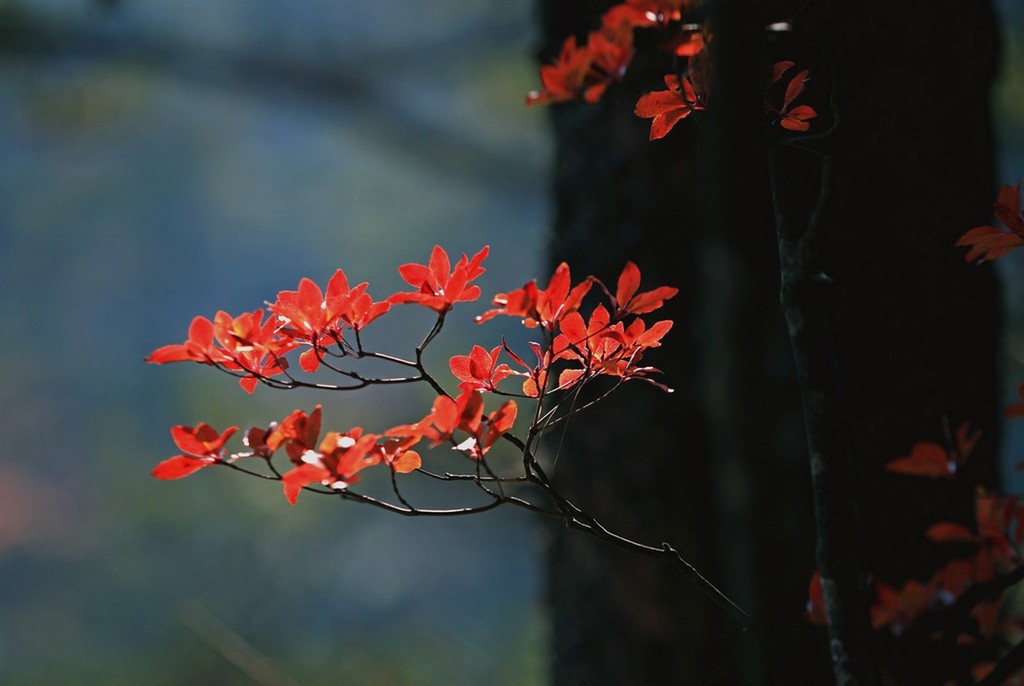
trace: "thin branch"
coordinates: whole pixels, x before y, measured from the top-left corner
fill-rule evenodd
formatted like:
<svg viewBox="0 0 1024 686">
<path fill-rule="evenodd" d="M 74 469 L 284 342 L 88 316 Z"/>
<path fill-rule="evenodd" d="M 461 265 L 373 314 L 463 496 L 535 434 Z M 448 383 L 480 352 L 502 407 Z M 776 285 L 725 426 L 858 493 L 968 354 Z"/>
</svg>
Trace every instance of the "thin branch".
<svg viewBox="0 0 1024 686">
<path fill-rule="evenodd" d="M 837 683 L 870 685 L 880 683 L 869 614 L 870 586 L 862 549 L 859 504 L 861 484 L 854 469 L 847 413 L 842 401 L 831 333 L 827 319 L 830 310 L 831 280 L 824 272 L 817 249 L 818 234 L 830 196 L 831 158 L 826 155 L 810 155 L 779 149 L 772 160 L 771 179 L 776 215 L 781 274 L 781 306 L 787 322 L 802 400 L 809 452 L 817 532 L 817 559 L 829 622 L 833 668 Z M 807 192 L 808 178 L 819 180 L 817 198 Z"/>
<path fill-rule="evenodd" d="M 599 539 L 638 554 L 668 560 L 675 566 L 709 598 L 747 629 L 750 625 L 752 617 L 705 577 L 673 547 L 667 543 L 662 543 L 660 547 L 651 546 L 626 538 L 607 529 L 593 517 L 587 514 L 555 491 L 548 485 L 534 479 L 534 483 L 553 499 L 561 511 L 566 524 L 569 528 L 588 533 Z"/>
<path fill-rule="evenodd" d="M 508 502 L 508 500 L 496 498 L 489 503 L 479 506 L 473 506 L 460 508 L 438 509 L 423 509 L 400 506 L 346 489 L 336 491 L 338 496 L 344 500 L 349 500 L 366 504 L 400 515 L 410 517 L 424 516 L 429 517 L 448 517 L 463 516 L 482 513 L 492 510 Z"/>
<path fill-rule="evenodd" d="M 388 465 L 390 474 L 390 480 L 394 494 L 403 505 L 410 510 L 414 510 L 415 509 L 406 499 L 401 493 L 397 483 L 396 470 L 390 465 Z"/>
</svg>

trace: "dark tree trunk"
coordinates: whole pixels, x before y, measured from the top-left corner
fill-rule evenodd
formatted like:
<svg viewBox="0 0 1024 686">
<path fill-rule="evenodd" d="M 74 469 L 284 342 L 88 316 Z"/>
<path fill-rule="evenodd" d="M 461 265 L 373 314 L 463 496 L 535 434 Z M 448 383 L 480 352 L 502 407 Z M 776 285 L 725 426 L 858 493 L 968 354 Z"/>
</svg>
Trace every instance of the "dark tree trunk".
<svg viewBox="0 0 1024 686">
<path fill-rule="evenodd" d="M 839 121 L 834 133 L 812 150 L 780 149 L 773 172 L 782 197 L 778 209 L 781 222 L 801 222 L 785 210 L 809 205 L 823 191 L 814 267 L 827 276 L 828 301 L 818 304 L 834 363 L 833 377 L 847 440 L 848 465 L 838 453 L 824 457 L 845 476 L 835 489 L 818 494 L 821 502 L 850 501 L 858 527 L 826 526 L 819 531 L 819 554 L 838 549 L 843 563 L 834 571 L 848 580 L 845 591 L 868 575 L 899 587 L 910 578 L 927 581 L 948 553 L 924 539 L 927 525 L 942 520 L 973 522 L 973 484 L 996 485 L 997 397 L 996 365 L 1001 314 L 999 292 L 991 268 L 968 265 L 953 244 L 965 230 L 988 221 L 994 190 L 989 94 L 995 70 L 997 38 L 991 6 L 981 2 L 822 3 L 807 10 L 795 38 L 824 47 L 824 71 L 834 70 L 833 89 Z M 946 443 L 948 431 L 967 420 L 984 435 L 959 483 L 907 478 L 886 473 L 883 466 L 922 440 Z M 910 634 L 898 638 L 883 632 L 875 643 L 884 670 L 899 683 L 929 683 L 928 668 L 942 661 L 927 636 Z M 847 552 L 863 547 L 863 557 L 856 570 Z M 863 21 L 866 16 L 885 17 L 884 21 Z"/>
<path fill-rule="evenodd" d="M 677 321 L 669 343 L 653 361 L 676 392 L 668 397 L 647 386 L 627 387 L 610 402 L 575 420 L 560 447 L 554 476 L 582 504 L 615 529 L 645 542 L 668 541 L 759 620 L 753 631 L 747 633 L 666 565 L 629 555 L 563 530 L 552 530 L 549 596 L 553 616 L 554 684 L 763 683 L 777 674 L 796 683 L 814 683 L 828 673 L 825 641 L 801 619 L 808 577 L 814 565 L 809 482 L 802 445 L 799 403 L 784 324 L 778 305 L 778 273 L 760 113 L 760 63 L 734 97 L 746 101 L 738 118 L 725 115 L 678 127 L 667 140 L 647 141 L 649 125 L 631 112 L 641 92 L 658 88 L 671 63 L 636 63 L 627 79 L 596 106 L 562 106 L 551 110 L 556 139 L 554 255 L 570 261 L 578 277 L 591 273 L 613 280 L 627 258 L 639 263 L 646 285 L 677 285 L 681 292 L 664 315 Z M 585 34 L 608 3 L 554 1 L 545 3 L 546 57 L 571 33 Z M 795 651 L 807 656 L 796 663 L 786 657 Z"/>
<path fill-rule="evenodd" d="M 718 104 L 699 121 L 682 122 L 664 141 L 647 141 L 648 122 L 631 113 L 640 93 L 658 88 L 671 63 L 635 62 L 627 78 L 595 106 L 571 105 L 552 107 L 555 142 L 553 257 L 570 261 L 577 277 L 590 273 L 612 280 L 627 258 L 640 264 L 646 286 L 676 285 L 681 292 L 665 315 L 677 323 L 654 363 L 677 392 L 668 397 L 645 385 L 626 389 L 604 405 L 574 420 L 564 441 L 552 440 L 556 479 L 569 495 L 613 529 L 647 543 L 669 542 L 756 618 L 754 630 L 746 633 L 669 568 L 560 529 L 550 531 L 549 598 L 552 615 L 553 684 L 826 683 L 830 677 L 828 644 L 802 617 L 815 546 L 811 488 L 800 405 L 786 327 L 778 304 L 779 271 L 768 163 L 770 153 L 761 110 L 764 72 L 779 49 L 790 49 L 828 72 L 841 120 L 828 142 L 781 150 L 774 172 L 785 175 L 783 207 L 814 205 L 818 198 L 822 153 L 830 154 L 829 201 L 821 226 L 821 264 L 833 282 L 828 319 L 853 476 L 845 484 L 859 511 L 866 569 L 895 584 L 933 569 L 941 558 L 923 543 L 923 528 L 941 511 L 969 519 L 969 491 L 889 477 L 880 468 L 921 440 L 940 440 L 945 416 L 952 426 L 967 418 L 986 432 L 970 477 L 993 484 L 996 413 L 994 363 L 999 321 L 998 297 L 991 270 L 969 267 L 952 245 L 959 232 L 988 220 L 993 190 L 988 94 L 995 54 L 990 7 L 982 2 L 833 3 L 815 0 L 797 18 L 791 36 L 765 39 L 764 25 L 804 3 L 723 2 L 715 8 Z M 542 0 L 543 58 L 548 60 L 571 32 L 584 37 L 610 2 Z M 653 53 L 653 38 L 640 31 L 638 55 Z"/>
</svg>

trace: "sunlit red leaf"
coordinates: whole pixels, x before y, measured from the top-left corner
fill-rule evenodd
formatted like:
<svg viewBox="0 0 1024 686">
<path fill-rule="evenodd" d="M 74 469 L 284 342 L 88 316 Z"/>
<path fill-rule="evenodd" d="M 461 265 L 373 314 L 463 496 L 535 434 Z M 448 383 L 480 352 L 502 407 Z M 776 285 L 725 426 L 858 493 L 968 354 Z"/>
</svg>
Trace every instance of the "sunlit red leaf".
<svg viewBox="0 0 1024 686">
<path fill-rule="evenodd" d="M 213 325 L 206 317 L 196 316 L 190 324 L 187 341 L 182 344 L 165 345 L 155 350 L 144 360 L 149 363 L 160 364 L 182 361 L 193 361 L 205 364 L 214 364 L 223 356 L 214 348 Z"/>
<path fill-rule="evenodd" d="M 461 381 L 459 385 L 460 389 L 465 390 L 495 391 L 502 380 L 514 373 L 507 364 L 498 364 L 498 359 L 502 349 L 501 345 L 495 347 L 489 352 L 481 346 L 475 345 L 469 355 L 457 355 L 450 358 L 449 365 L 453 375 Z"/>
<path fill-rule="evenodd" d="M 807 131 L 810 127 L 809 121 L 817 116 L 816 112 L 811 106 L 805 105 L 801 105 L 781 114 L 780 125 L 787 130 L 796 131 Z"/>
<path fill-rule="evenodd" d="M 312 483 L 320 483 L 325 479 L 329 478 L 329 472 L 321 466 L 307 463 L 303 463 L 282 475 L 282 483 L 286 499 L 292 505 L 296 504 L 299 493 L 307 486 Z"/>
<path fill-rule="evenodd" d="M 810 127 L 810 121 L 818 116 L 814 107 L 805 104 L 794 106 L 794 102 L 804 91 L 809 78 L 809 70 L 803 69 L 790 78 L 782 95 L 782 103 L 778 107 L 772 103 L 773 95 L 765 99 L 765 110 L 777 114 L 776 122 L 784 129 L 798 132 L 807 131 Z M 778 92 L 773 86 L 788 72 L 795 66 L 794 62 L 787 60 L 774 63 L 768 85 L 771 92 Z"/>
<path fill-rule="evenodd" d="M 394 437 L 388 438 L 379 446 L 385 463 L 389 465 L 396 473 L 409 473 L 421 467 L 422 461 L 420 455 L 415 451 L 410 449 L 419 439 L 418 436 L 402 438 Z"/>
<path fill-rule="evenodd" d="M 298 409 L 294 411 L 272 430 L 265 440 L 269 450 L 274 451 L 284 446 L 293 463 L 297 464 L 301 462 L 304 453 L 315 448 L 321 428 L 321 406 L 317 405 L 313 411 L 308 414 Z"/>
<path fill-rule="evenodd" d="M 583 85 L 591 68 L 593 58 L 587 46 L 577 46 L 576 36 L 569 36 L 564 42 L 560 53 L 554 64 L 541 66 L 540 73 L 543 89 L 539 91 L 531 91 L 527 96 L 527 105 L 556 103 L 581 98 L 583 90 Z"/>
<path fill-rule="evenodd" d="M 307 277 L 301 280 L 296 291 L 279 291 L 277 300 L 267 307 L 278 319 L 280 334 L 312 347 L 300 356 L 300 366 L 307 372 L 315 372 L 321 363 L 318 351 L 325 347 L 342 341 L 346 327 L 359 331 L 388 310 L 391 305 L 387 302 L 374 302 L 366 291 L 368 285 L 364 282 L 351 289 L 343 269 L 337 269 L 330 279 L 325 292 Z"/>
<path fill-rule="evenodd" d="M 804 69 L 796 74 L 790 81 L 786 88 L 782 111 L 788 110 L 795 99 L 803 92 L 808 76 L 808 70 Z"/>
<path fill-rule="evenodd" d="M 522 288 L 508 293 L 500 293 L 494 297 L 493 302 L 498 308 L 489 310 L 476 318 L 477 323 L 481 323 L 499 315 L 521 317 L 524 325 L 530 328 L 541 326 L 553 332 L 562 318 L 577 310 L 592 286 L 592 282 L 588 279 L 572 287 L 570 267 L 564 262 L 557 267 L 546 288 L 542 290 L 537 287 L 536 280 L 531 281 Z"/>
<path fill-rule="evenodd" d="M 368 467 L 378 464 L 384 458 L 377 442 L 379 437 L 375 434 L 362 432 L 361 427 L 354 427 L 346 432 L 328 432 L 319 446 L 318 454 L 319 464 L 327 470 L 329 485 L 333 488 L 344 488 L 359 481 L 357 473 Z M 308 453 L 302 458 L 306 461 L 318 461 Z"/>
<path fill-rule="evenodd" d="M 471 258 L 464 254 L 452 269 L 447 253 L 439 246 L 434 246 L 427 265 L 411 263 L 400 266 L 399 273 L 406 282 L 418 290 L 411 292 L 396 293 L 386 300 L 390 303 L 414 303 L 432 309 L 440 314 L 449 311 L 455 303 L 475 300 L 480 296 L 479 286 L 468 284 L 486 271 L 480 266 L 490 250 L 487 245 Z"/>
<path fill-rule="evenodd" d="M 486 431 L 481 442 L 481 455 L 489 450 L 500 437 L 512 429 L 517 415 L 517 404 L 512 400 L 508 400 L 487 416 Z"/>
<path fill-rule="evenodd" d="M 706 40 L 702 32 L 698 30 L 685 32 L 677 38 L 669 43 L 669 49 L 679 57 L 692 57 L 698 54 L 706 48 Z"/>
<path fill-rule="evenodd" d="M 237 431 L 237 427 L 230 427 L 220 434 L 204 422 L 192 427 L 179 425 L 171 428 L 172 438 L 177 446 L 184 454 L 172 457 L 158 464 L 151 473 L 154 477 L 165 480 L 182 478 L 199 470 L 223 460 L 224 446 L 229 438 Z"/>
<path fill-rule="evenodd" d="M 586 45 L 579 46 L 574 35 L 567 38 L 555 63 L 543 66 L 540 72 L 543 90 L 527 93 L 526 105 L 547 104 L 577 100 L 593 104 L 598 101 L 608 87 L 622 77 L 633 55 L 633 32 L 626 23 L 630 18 L 627 13 L 614 13 L 600 30 L 589 33 Z"/>
<path fill-rule="evenodd" d="M 641 274 L 639 268 L 632 262 L 627 262 L 619 278 L 615 295 L 615 318 L 618 319 L 627 314 L 645 314 L 660 308 L 665 301 L 675 296 L 678 292 L 677 288 L 664 286 L 642 293 L 637 294 L 641 281 Z"/>
<path fill-rule="evenodd" d="M 696 93 L 689 75 L 681 79 L 675 74 L 664 75 L 664 82 L 669 90 L 652 92 L 642 96 L 637 102 L 634 110 L 636 115 L 642 118 L 652 118 L 652 123 L 649 137 L 652 141 L 666 136 L 678 122 L 689 116 L 692 112 L 705 109 L 706 105 Z"/>
<path fill-rule="evenodd" d="M 189 455 L 200 457 L 217 456 L 220 452 L 228 439 L 237 431 L 237 427 L 230 427 L 220 434 L 214 429 L 203 422 L 194 427 L 178 426 L 172 427 L 171 431 L 172 437 L 179 449 Z"/>
<path fill-rule="evenodd" d="M 157 479 L 168 480 L 180 479 L 215 463 L 212 458 L 199 458 L 183 455 L 179 455 L 167 459 L 158 464 L 152 471 L 151 475 Z"/>
<path fill-rule="evenodd" d="M 205 364 L 216 365 L 233 373 L 240 372 L 240 384 L 250 394 L 261 378 L 268 378 L 281 373 L 288 366 L 284 356 L 297 345 L 293 341 L 277 336 L 275 322 L 269 319 L 263 323 L 263 310 L 258 310 L 234 317 L 223 311 L 218 312 L 212 322 L 202 317 L 193 318 L 189 331 L 189 339 L 183 344 L 164 346 L 156 350 L 147 358 L 147 362 L 162 363 L 189 360 Z"/>
</svg>

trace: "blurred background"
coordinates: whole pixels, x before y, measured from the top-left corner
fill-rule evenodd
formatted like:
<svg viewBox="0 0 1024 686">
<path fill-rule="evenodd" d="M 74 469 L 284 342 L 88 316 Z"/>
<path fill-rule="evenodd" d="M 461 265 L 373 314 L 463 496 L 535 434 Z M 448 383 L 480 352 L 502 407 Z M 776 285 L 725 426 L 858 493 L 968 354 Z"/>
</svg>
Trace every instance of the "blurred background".
<svg viewBox="0 0 1024 686">
<path fill-rule="evenodd" d="M 141 361 L 153 348 L 184 339 L 192 315 L 254 310 L 307 275 L 322 284 L 339 265 L 379 298 L 403 287 L 394 266 L 426 259 L 435 242 L 456 253 L 492 247 L 484 295 L 513 288 L 543 272 L 549 205 L 546 177 L 549 154 L 544 112 L 522 107 L 524 93 L 535 86 L 533 0 L 290 0 L 0 0 L 0 301 L 5 320 L 0 338 L 0 684 L 30 684 L 544 684 L 547 669 L 540 531 L 524 512 L 502 511 L 460 520 L 408 520 L 326 498 L 304 497 L 291 509 L 277 486 L 212 469 L 181 482 L 158 482 L 147 475 L 155 463 L 176 452 L 167 428 L 178 423 L 250 426 L 325 402 L 325 426 L 377 428 L 422 417 L 421 406 L 396 392 L 329 398 L 260 389 L 250 398 L 232 380 L 199 365 L 149 366 Z M 1005 72 L 998 96 L 1004 183 L 1024 176 L 1024 3 L 1005 0 Z M 469 349 L 477 307 L 467 306 L 438 343 L 435 359 Z M 1024 328 L 1015 316 L 1007 335 L 1007 399 L 1023 376 Z M 1010 313 L 1023 312 L 1021 260 L 1002 261 Z M 1009 426 L 1007 461 L 1024 458 L 1024 429 Z M 402 354 L 402 326 L 392 326 L 382 345 Z M 505 328 L 492 326 L 483 338 L 496 341 Z M 1021 491 L 1020 476 L 1007 469 L 1008 482 Z"/>
<path fill-rule="evenodd" d="M 405 287 L 394 268 L 407 261 L 425 262 L 435 242 L 455 254 L 492 246 L 484 294 L 517 288 L 541 269 L 546 218 L 544 113 L 523 107 L 525 91 L 535 86 L 530 0 L 389 1 L 149 0 L 0 0 L 0 300 L 5 317 L 0 378 L 0 684 L 541 684 L 545 658 L 539 609 L 539 539 L 532 520 L 519 510 L 446 521 L 409 520 L 315 496 L 288 507 L 277 485 L 218 471 L 177 483 L 148 477 L 155 463 L 177 452 L 167 429 L 173 424 L 262 425 L 295 409 L 325 403 L 325 427 L 375 430 L 421 418 L 428 406 L 398 391 L 331 397 L 258 391 L 250 398 L 230 378 L 198 365 L 151 366 L 142 360 L 154 347 L 183 340 L 193 315 L 254 310 L 307 275 L 323 285 L 338 266 L 379 299 Z M 497 344 L 505 321 L 481 329 L 470 323 L 486 302 L 455 311 L 435 357 L 468 352 L 472 335 Z M 404 307 L 381 346 L 397 354 L 408 353 L 430 324 Z"/>
</svg>

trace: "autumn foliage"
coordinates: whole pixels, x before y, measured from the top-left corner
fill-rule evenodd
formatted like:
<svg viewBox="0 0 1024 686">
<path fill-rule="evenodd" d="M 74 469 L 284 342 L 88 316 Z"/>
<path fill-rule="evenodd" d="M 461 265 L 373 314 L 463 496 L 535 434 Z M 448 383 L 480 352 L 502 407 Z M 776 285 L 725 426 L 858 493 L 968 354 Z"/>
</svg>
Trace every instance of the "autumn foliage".
<svg viewBox="0 0 1024 686">
<path fill-rule="evenodd" d="M 437 245 L 424 263 L 401 264 L 397 272 L 410 288 L 375 300 L 366 281 L 353 286 L 341 268 L 322 286 L 307 277 L 260 309 L 233 316 L 223 311 L 193 318 L 185 341 L 155 349 L 146 360 L 151 363 L 196 362 L 232 375 L 249 395 L 260 385 L 275 389 L 310 388 L 326 392 L 355 391 L 372 386 L 425 385 L 434 393 L 430 403 L 411 414 L 408 423 L 367 430 L 359 425 L 323 430 L 321 405 L 245 431 L 238 449 L 227 447 L 239 427 L 218 431 L 204 422 L 170 429 L 179 453 L 157 464 L 151 475 L 164 480 L 179 479 L 216 465 L 278 482 L 292 506 L 303 492 L 329 495 L 410 516 L 472 515 L 507 503 L 563 519 L 567 525 L 651 556 L 667 556 L 688 566 L 670 545 L 648 546 L 613 534 L 555 490 L 536 451 L 541 437 L 607 397 L 624 382 L 642 381 L 669 393 L 647 356 L 673 328 L 673 321 L 650 316 L 678 293 L 672 286 L 642 289 L 640 268 L 629 261 L 612 285 L 591 275 L 574 281 L 569 265 L 560 263 L 542 287 L 536 280 L 497 294 L 474 318 L 479 325 L 511 317 L 532 339 L 518 347 L 495 335 L 450 358 L 443 377 L 426 368 L 423 353 L 440 334 L 451 311 L 479 300 L 489 247 L 453 260 Z M 892 635 L 921 631 L 950 650 L 964 651 L 971 678 L 984 680 L 1010 645 L 1024 636 L 1024 615 L 1006 592 L 1024 577 L 1024 505 L 1015 498 L 977 489 L 970 521 L 936 521 L 921 534 L 949 554 L 931 576 L 894 585 L 872 578 L 871 628 Z M 636 31 L 658 32 L 676 68 L 660 77 L 665 87 L 641 94 L 632 109 L 638 117 L 651 120 L 649 139 L 662 139 L 682 122 L 711 108 L 715 98 L 714 33 L 701 18 L 698 0 L 630 0 L 611 6 L 586 36 L 567 36 L 555 60 L 540 69 L 541 88 L 527 95 L 527 104 L 596 103 L 626 75 L 636 52 Z M 763 115 L 779 138 L 804 142 L 821 122 L 808 94 L 815 81 L 810 68 L 785 58 L 764 67 Z M 966 423 L 947 433 L 945 442 L 919 442 L 885 466 L 888 477 L 959 483 L 979 435 Z M 970 228 L 956 243 L 970 263 L 996 259 L 1024 245 L 1024 221 L 1019 183 L 1000 189 L 993 212 L 1000 225 Z M 404 304 L 431 311 L 434 323 L 404 353 L 367 347 L 363 333 Z M 401 480 L 416 477 L 472 485 L 484 503 L 440 510 L 411 503 Z M 806 618 L 815 623 L 829 622 L 822 577 L 815 572 L 810 581 Z M 385 496 L 358 490 L 370 469 L 382 470 L 391 487 Z M 443 447 L 465 462 L 463 472 L 436 468 L 430 452 Z M 367 374 L 359 365 L 365 359 L 394 368 L 396 375 Z M 727 609 L 732 603 L 694 571 L 703 589 Z M 493 458 L 500 444 L 516 457 L 514 470 Z M 1007 417 L 1024 417 L 1024 400 L 1007 408 Z M 531 487 L 540 499 L 522 494 Z"/>
<path fill-rule="evenodd" d="M 951 550 L 948 562 L 927 579 L 909 579 L 898 588 L 876 579 L 870 621 L 875 630 L 898 634 L 928 625 L 936 614 L 949 614 L 955 606 L 963 614 L 944 627 L 950 645 L 977 647 L 967 658 L 973 679 L 982 679 L 995 667 L 1001 648 L 1024 636 L 1020 611 L 1010 604 L 1004 591 L 1023 576 L 1021 543 L 1024 539 L 1024 508 L 1017 500 L 978 490 L 973 527 L 958 522 L 936 522 L 924 534 L 929 542 Z M 714 31 L 703 18 L 699 2 L 674 2 L 667 0 L 632 0 L 611 6 L 584 44 L 568 37 L 556 62 L 541 68 L 542 90 L 529 94 L 528 104 L 595 103 L 626 74 L 634 55 L 634 32 L 642 31 L 662 34 L 661 49 L 672 56 L 674 69 L 661 77 L 665 87 L 644 93 L 635 103 L 634 114 L 651 121 L 650 140 L 667 137 L 677 125 L 711 108 L 715 97 Z M 616 329 L 617 312 L 594 310 L 588 323 L 576 314 L 566 316 L 555 339 L 554 359 L 573 363 L 559 374 L 556 386 L 570 386 L 598 370 L 624 379 L 645 378 L 651 370 L 623 364 L 622 353 L 635 344 L 639 350 L 655 346 L 672 322 L 659 322 L 645 329 L 642 322 Z M 793 141 L 835 125 L 834 118 L 823 126 L 808 91 L 815 84 L 811 69 L 791 59 L 781 59 L 765 67 L 763 108 L 767 122 L 779 139 Z M 999 225 L 982 225 L 965 232 L 955 245 L 967 248 L 965 259 L 973 263 L 996 259 L 1024 245 L 1024 215 L 1019 184 L 1001 188 L 992 208 Z M 945 444 L 922 442 L 888 464 L 887 472 L 900 477 L 958 481 L 979 435 L 965 424 L 950 433 Z M 828 622 L 820 576 L 812 577 L 807 617 L 818 623 Z M 510 293 L 504 302 L 511 311 L 543 324 L 544 313 L 528 311 L 524 292 Z M 490 357 L 480 350 L 478 368 L 504 375 Z M 595 331 L 615 331 L 614 355 L 604 347 L 609 338 L 602 339 Z M 1024 401 L 1007 408 L 1006 417 L 1024 416 Z M 485 384 L 490 380 L 483 372 L 470 383 Z M 782 21 L 781 31 L 792 27 Z"/>
<path fill-rule="evenodd" d="M 897 587 L 877 578 L 874 582 L 870 621 L 875 630 L 897 636 L 910 632 L 925 633 L 944 648 L 938 674 L 966 662 L 971 683 L 998 683 L 1004 686 L 1024 683 L 1019 667 L 1023 661 L 1024 617 L 1017 586 L 1024 578 L 1024 505 L 1018 497 L 998 494 L 974 485 L 974 509 L 969 521 L 935 521 L 922 534 L 929 543 L 947 551 L 946 560 L 927 579 L 910 578 Z M 971 483 L 961 483 L 962 473 L 981 434 L 965 422 L 946 434 L 945 442 L 922 441 L 912 445 L 908 454 L 889 461 L 885 470 L 894 477 L 938 480 L 971 488 Z M 956 246 L 969 248 L 964 259 L 974 263 L 1000 258 L 1024 244 L 1024 216 L 1021 212 L 1020 185 L 1001 187 L 992 209 L 1003 228 L 983 224 L 966 232 L 956 242 Z M 820 574 L 811 577 L 806 618 L 822 625 L 829 621 Z M 1006 407 L 1005 418 L 1024 417 L 1024 400 Z M 1024 384 L 1018 394 L 1024 399 Z M 787 90 L 792 91 L 796 75 Z M 962 683 L 951 679 L 945 683 Z"/>
<path fill-rule="evenodd" d="M 580 44 L 575 36 L 568 37 L 555 61 L 540 69 L 541 89 L 527 93 L 527 104 L 549 104 L 571 102 L 597 103 L 608 89 L 624 77 L 634 56 L 634 33 L 639 30 L 654 30 L 663 34 L 662 49 L 674 58 L 676 69 L 662 77 L 666 90 L 655 90 L 642 95 L 635 104 L 634 112 L 639 117 L 652 120 L 649 138 L 653 140 L 663 138 L 680 122 L 695 112 L 706 110 L 713 95 L 714 82 L 713 61 L 713 33 L 702 19 L 699 0 L 628 0 L 610 7 L 602 16 L 600 26 L 589 33 L 586 43 Z M 789 59 L 773 64 L 765 78 L 765 112 L 772 115 L 772 124 L 788 132 L 807 132 L 818 114 L 814 107 L 800 101 L 810 77 L 808 68 L 800 69 Z"/>
<path fill-rule="evenodd" d="M 1015 186 L 1003 185 L 993 205 L 993 212 L 1004 228 L 987 225 L 975 227 L 961 236 L 956 245 L 970 248 L 964 258 L 972 262 L 996 259 L 1024 245 L 1024 214 L 1021 209 L 1021 190 L 1019 181 Z"/>
<path fill-rule="evenodd" d="M 226 443 L 239 429 L 233 426 L 220 433 L 204 423 L 171 428 L 172 437 L 182 453 L 160 463 L 152 472 L 159 479 L 179 479 L 211 466 L 226 466 L 248 472 L 237 463 L 254 458 L 268 466 L 262 476 L 281 481 L 286 499 L 294 505 L 302 490 L 351 494 L 363 470 L 382 465 L 394 475 L 424 472 L 420 450 L 446 445 L 486 472 L 492 485 L 504 482 L 485 463 L 488 452 L 513 430 L 524 399 L 535 405 L 526 440 L 509 438 L 523 456 L 526 472 L 515 479 L 527 479 L 543 470 L 533 454 L 536 438 L 547 428 L 565 421 L 582 406 L 566 409 L 564 397 L 580 398 L 584 387 L 600 377 L 610 377 L 613 388 L 626 381 L 642 380 L 668 391 L 652 378 L 659 371 L 643 362 L 646 351 L 657 347 L 673 323 L 666 319 L 648 325 L 641 317 L 657 310 L 678 291 L 667 285 L 642 292 L 640 270 L 628 262 L 612 291 L 592 275 L 574 284 L 567 264 L 559 265 L 544 289 L 533 282 L 493 298 L 493 308 L 477 316 L 479 324 L 503 314 L 540 334 L 529 345 L 530 353 L 518 352 L 503 340 L 489 349 L 475 344 L 468 354 L 451 356 L 448 368 L 460 392 L 448 393 L 445 381 L 432 376 L 422 363 L 422 352 L 441 331 L 446 315 L 458 304 L 475 301 L 482 293 L 475 280 L 483 274 L 488 247 L 452 262 L 444 249 L 435 245 L 426 264 L 404 263 L 397 271 L 413 290 L 395 293 L 377 302 L 368 294 L 366 282 L 351 287 L 344 271 L 338 268 L 324 288 L 304 277 L 295 290 L 283 290 L 266 308 L 234 317 L 219 311 L 212 321 L 202 316 L 193 319 L 186 341 L 157 348 L 146 360 L 158 364 L 189 361 L 211 366 L 238 378 L 243 390 L 252 394 L 259 383 L 272 388 L 314 387 L 325 391 L 357 390 L 372 385 L 428 383 L 437 394 L 427 414 L 414 422 L 370 432 L 358 426 L 321 433 L 321 406 L 307 413 L 300 409 L 266 426 L 247 429 L 241 450 L 228 451 Z M 365 348 L 361 337 L 364 329 L 402 303 L 430 309 L 437 318 L 408 359 Z M 366 376 L 351 365 L 366 357 L 392 364 L 406 375 L 390 377 Z M 308 376 L 326 368 L 343 378 L 340 384 L 325 384 Z M 605 299 L 582 314 L 583 301 L 596 284 Z M 406 501 L 394 481 L 394 493 L 407 514 L 419 511 Z M 297 356 L 302 375 L 294 372 L 289 357 Z M 274 462 L 283 454 L 285 471 Z"/>
</svg>

